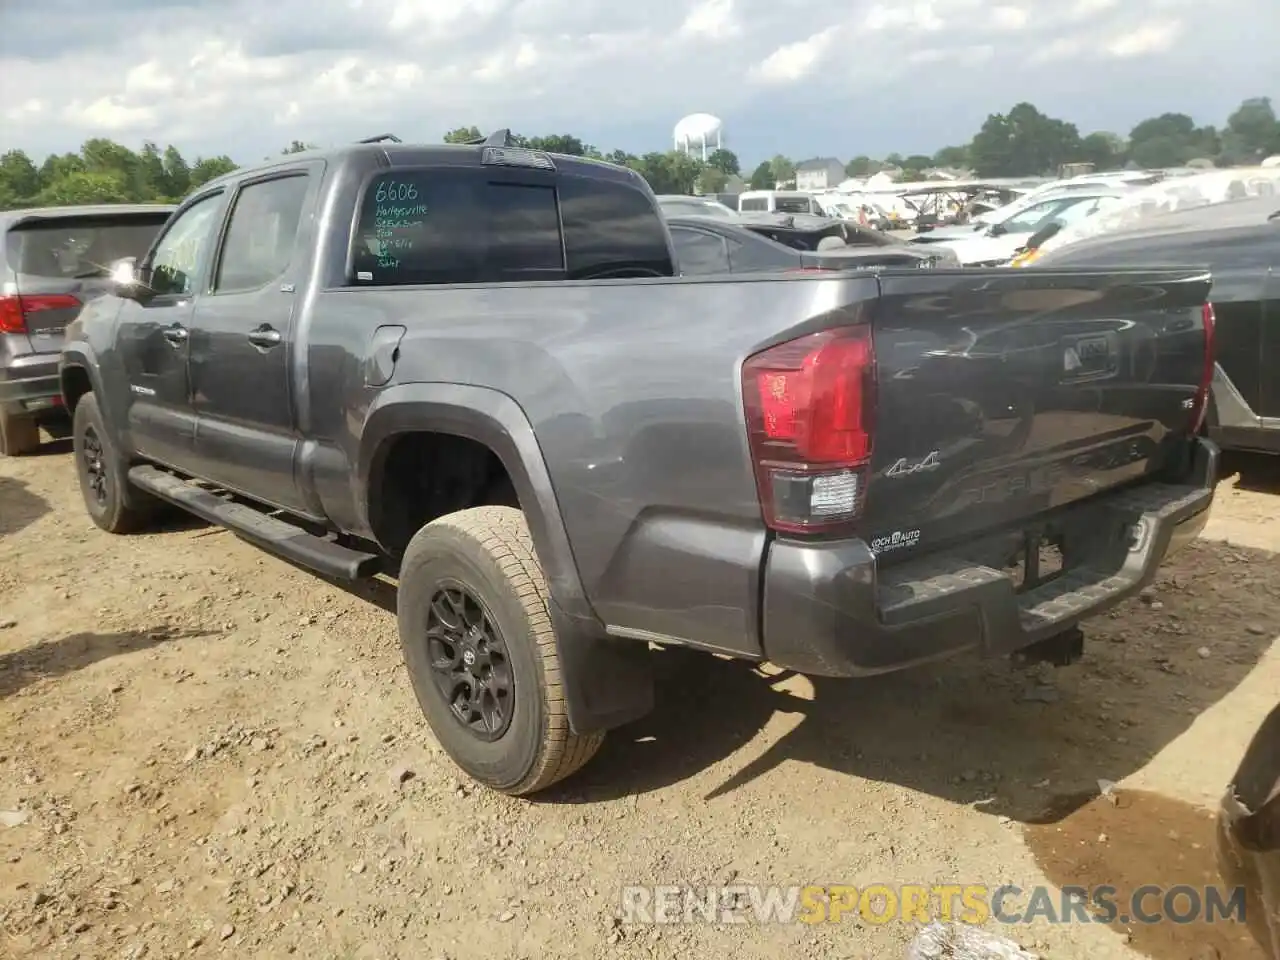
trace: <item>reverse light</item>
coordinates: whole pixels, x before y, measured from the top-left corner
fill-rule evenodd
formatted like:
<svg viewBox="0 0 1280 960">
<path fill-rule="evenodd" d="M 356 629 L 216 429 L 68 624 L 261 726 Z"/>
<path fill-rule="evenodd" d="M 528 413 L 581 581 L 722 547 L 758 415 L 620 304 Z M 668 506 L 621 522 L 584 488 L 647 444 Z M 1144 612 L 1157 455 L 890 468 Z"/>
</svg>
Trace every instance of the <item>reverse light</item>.
<svg viewBox="0 0 1280 960">
<path fill-rule="evenodd" d="M 28 319 L 33 315 L 47 310 L 64 309 L 78 309 L 82 304 L 76 297 L 69 295 L 47 295 L 25 296 L 8 294 L 0 296 L 0 333 L 28 333 Z"/>
<path fill-rule="evenodd" d="M 1193 435 L 1199 433 L 1206 419 L 1215 366 L 1216 336 L 1216 316 L 1212 303 L 1205 303 L 1202 309 L 1202 322 L 1204 337 L 1204 363 L 1200 382 L 1193 401 L 1190 429 Z"/>
<path fill-rule="evenodd" d="M 873 445 L 874 399 L 874 349 L 869 327 L 846 327 L 823 331 L 772 347 L 747 359 L 743 366 L 742 385 L 750 444 L 763 516 L 767 525 L 776 531 L 799 533 L 832 532 L 855 522 L 862 510 Z"/>
</svg>

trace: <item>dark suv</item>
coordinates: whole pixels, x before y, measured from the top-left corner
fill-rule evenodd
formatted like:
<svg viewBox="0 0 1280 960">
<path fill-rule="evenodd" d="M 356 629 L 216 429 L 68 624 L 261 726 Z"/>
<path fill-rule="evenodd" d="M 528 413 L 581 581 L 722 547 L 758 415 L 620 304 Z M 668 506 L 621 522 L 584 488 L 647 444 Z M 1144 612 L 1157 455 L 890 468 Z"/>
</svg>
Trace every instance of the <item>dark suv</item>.
<svg viewBox="0 0 1280 960">
<path fill-rule="evenodd" d="M 0 392 L 0 456 L 30 453 L 39 446 L 39 427 L 67 422 L 61 403 L 57 363 L 66 325 L 77 316 L 85 302 L 109 291 L 109 264 L 124 257 L 143 257 L 174 207 L 166 205 L 123 205 L 119 204 L 35 209 L 0 212 Z"/>
</svg>

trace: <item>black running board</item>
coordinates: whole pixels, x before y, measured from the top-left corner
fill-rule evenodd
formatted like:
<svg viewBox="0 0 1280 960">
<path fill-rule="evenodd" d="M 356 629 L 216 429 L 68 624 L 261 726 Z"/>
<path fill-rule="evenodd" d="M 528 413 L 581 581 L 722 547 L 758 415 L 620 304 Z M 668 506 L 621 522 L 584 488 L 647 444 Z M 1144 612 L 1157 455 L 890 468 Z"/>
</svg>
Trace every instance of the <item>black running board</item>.
<svg viewBox="0 0 1280 960">
<path fill-rule="evenodd" d="M 226 499 L 179 477 L 146 464 L 129 469 L 128 478 L 135 486 L 214 524 L 221 526 L 264 549 L 324 575 L 343 580 L 357 580 L 377 573 L 382 559 L 378 554 L 350 549 L 331 540 L 316 536 L 298 526 L 247 505 Z"/>
</svg>

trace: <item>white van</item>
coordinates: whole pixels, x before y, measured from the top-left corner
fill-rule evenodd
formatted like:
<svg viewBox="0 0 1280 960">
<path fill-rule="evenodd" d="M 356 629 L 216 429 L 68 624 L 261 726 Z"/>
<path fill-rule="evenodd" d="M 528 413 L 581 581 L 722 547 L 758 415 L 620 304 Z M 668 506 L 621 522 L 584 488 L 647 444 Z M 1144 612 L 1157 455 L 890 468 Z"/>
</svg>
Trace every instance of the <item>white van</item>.
<svg viewBox="0 0 1280 960">
<path fill-rule="evenodd" d="M 826 215 L 820 203 L 814 195 L 800 191 L 758 190 L 742 192 L 738 199 L 738 211 L 743 212 L 760 212 L 821 215 Z"/>
</svg>

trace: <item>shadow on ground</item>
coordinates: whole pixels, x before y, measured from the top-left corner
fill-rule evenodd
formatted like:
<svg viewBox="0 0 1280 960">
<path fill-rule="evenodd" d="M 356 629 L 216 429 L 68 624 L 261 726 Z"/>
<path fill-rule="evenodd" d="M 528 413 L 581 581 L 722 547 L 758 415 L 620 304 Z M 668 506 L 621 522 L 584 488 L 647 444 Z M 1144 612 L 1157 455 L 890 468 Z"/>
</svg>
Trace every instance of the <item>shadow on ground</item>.
<svg viewBox="0 0 1280 960">
<path fill-rule="evenodd" d="M 1224 452 L 1221 478 L 1239 474 L 1237 485 L 1239 489 L 1263 493 L 1280 494 L 1280 456 L 1267 454 L 1237 451 Z"/>
<path fill-rule="evenodd" d="M 37 520 L 50 510 L 49 504 L 40 496 L 31 492 L 24 482 L 10 477 L 0 477 L 0 536 L 16 533 Z"/>
<path fill-rule="evenodd" d="M 1096 795 L 1098 779 L 1119 781 L 1141 768 L 1189 727 L 1198 715 L 1230 693 L 1252 669 L 1280 631 L 1273 613 L 1280 601 L 1280 561 L 1271 553 L 1198 540 L 1173 559 L 1157 584 L 1160 603 L 1135 601 L 1086 624 L 1086 659 L 1040 682 L 1041 671 L 1023 671 L 1002 660 L 962 659 L 916 671 L 858 680 L 766 676 L 760 670 L 681 649 L 656 654 L 659 703 L 651 715 L 611 734 L 597 759 L 578 777 L 544 795 L 551 802 L 590 802 L 652 791 L 695 776 L 707 781 L 706 800 L 713 801 L 791 761 L 811 764 L 848 776 L 892 783 L 1023 822 L 1060 819 Z M 779 714 L 791 715 L 789 733 L 761 732 Z M 740 761 L 733 756 L 750 742 L 753 759 Z"/>
<path fill-rule="evenodd" d="M 78 671 L 102 660 L 147 649 L 175 640 L 212 635 L 205 631 L 158 628 L 147 631 L 128 631 L 117 633 L 78 633 L 53 641 L 48 641 L 0 655 L 0 697 L 7 697 L 38 681 L 60 677 Z"/>
<path fill-rule="evenodd" d="M 69 437 L 59 437 L 50 440 L 46 440 L 35 452 L 32 456 L 53 456 L 73 453 L 73 440 Z"/>
</svg>

